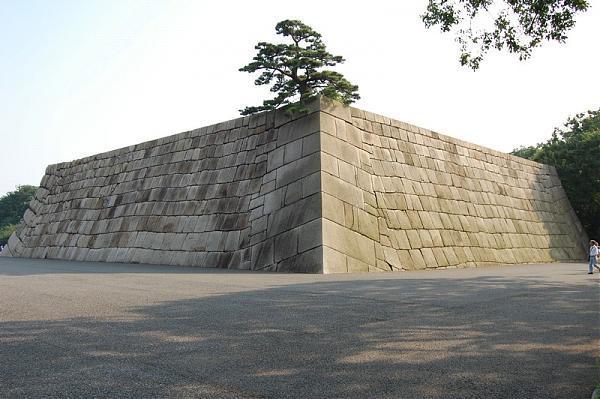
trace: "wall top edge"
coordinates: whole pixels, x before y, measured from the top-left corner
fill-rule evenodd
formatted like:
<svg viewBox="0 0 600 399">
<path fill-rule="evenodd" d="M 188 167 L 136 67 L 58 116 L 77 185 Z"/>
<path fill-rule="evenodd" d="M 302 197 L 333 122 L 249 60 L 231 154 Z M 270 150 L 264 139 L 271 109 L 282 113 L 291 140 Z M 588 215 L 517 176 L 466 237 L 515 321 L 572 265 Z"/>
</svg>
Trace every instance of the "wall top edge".
<svg viewBox="0 0 600 399">
<path fill-rule="evenodd" d="M 187 139 L 233 129 L 252 128 L 263 126 L 267 129 L 276 128 L 283 125 L 315 112 L 324 112 L 351 122 L 353 118 L 364 119 L 373 122 L 386 124 L 424 136 L 440 140 L 494 156 L 531 166 L 548 171 L 552 174 L 556 174 L 555 167 L 522 158 L 473 143 L 382 115 L 350 106 L 346 106 L 337 101 L 319 96 L 308 105 L 308 112 L 291 116 L 281 109 L 266 111 L 248 116 L 244 116 L 208 125 L 203 127 L 170 135 L 72 160 L 48 165 L 46 173 L 105 158 L 116 157 L 155 146 L 169 143 L 183 139 Z"/>
<path fill-rule="evenodd" d="M 306 116 L 320 111 L 320 101 L 312 101 L 308 106 L 307 112 L 299 114 L 291 115 L 280 109 L 265 111 L 251 115 L 236 118 L 208 125 L 198 128 L 126 146 L 67 161 L 51 164 L 47 166 L 46 173 L 97 160 L 101 159 L 121 156 L 136 151 L 184 139 L 188 139 L 234 129 L 252 129 L 264 126 L 266 130 L 279 127 L 297 120 Z"/>
<path fill-rule="evenodd" d="M 365 119 L 374 122 L 387 123 L 393 126 L 398 127 L 416 134 L 438 139 L 453 144 L 459 145 L 466 148 L 509 160 L 531 166 L 548 171 L 552 174 L 556 174 L 556 170 L 553 166 L 533 161 L 510 154 L 473 143 L 438 132 L 405 122 L 400 121 L 386 116 L 350 106 L 346 106 L 350 111 L 353 118 Z M 327 100 L 337 102 L 337 106 L 344 107 L 344 105 L 333 100 Z"/>
</svg>

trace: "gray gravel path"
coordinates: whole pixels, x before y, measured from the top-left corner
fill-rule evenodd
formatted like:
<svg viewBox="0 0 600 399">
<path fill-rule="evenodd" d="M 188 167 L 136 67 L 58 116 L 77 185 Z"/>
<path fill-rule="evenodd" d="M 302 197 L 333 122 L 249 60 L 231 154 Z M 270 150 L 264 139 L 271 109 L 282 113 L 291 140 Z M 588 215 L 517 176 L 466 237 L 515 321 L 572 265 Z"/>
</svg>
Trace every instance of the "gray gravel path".
<svg viewBox="0 0 600 399">
<path fill-rule="evenodd" d="M 598 274 L 587 275 L 585 264 L 562 264 L 492 267 L 473 269 L 377 274 L 316 275 L 251 273 L 176 267 L 88 263 L 0 258 L 0 397 L 67 397 L 334 398 L 589 398 L 600 376 L 596 362 L 599 355 L 600 297 Z"/>
</svg>

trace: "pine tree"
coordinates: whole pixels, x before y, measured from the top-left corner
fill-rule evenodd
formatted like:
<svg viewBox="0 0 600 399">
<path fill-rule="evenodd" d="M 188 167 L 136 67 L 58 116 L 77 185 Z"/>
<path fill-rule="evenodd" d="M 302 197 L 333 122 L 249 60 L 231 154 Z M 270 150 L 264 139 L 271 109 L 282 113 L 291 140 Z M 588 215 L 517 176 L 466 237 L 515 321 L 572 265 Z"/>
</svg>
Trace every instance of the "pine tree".
<svg viewBox="0 0 600 399">
<path fill-rule="evenodd" d="M 255 85 L 266 85 L 274 82 L 270 91 L 278 94 L 275 98 L 263 101 L 263 105 L 259 106 L 247 107 L 239 112 L 243 115 L 247 115 L 262 111 L 275 109 L 287 105 L 289 111 L 302 111 L 307 101 L 320 94 L 348 105 L 361 97 L 357 94 L 358 86 L 352 84 L 340 73 L 322 68 L 334 66 L 345 61 L 342 57 L 333 55 L 327 51 L 320 34 L 300 21 L 296 20 L 285 20 L 278 23 L 275 27 L 276 33 L 290 39 L 293 43 L 287 44 L 278 44 L 259 42 L 254 48 L 259 51 L 250 63 L 239 70 L 251 73 L 258 71 L 262 72 L 255 81 Z M 298 99 L 299 103 L 293 104 Z"/>
</svg>

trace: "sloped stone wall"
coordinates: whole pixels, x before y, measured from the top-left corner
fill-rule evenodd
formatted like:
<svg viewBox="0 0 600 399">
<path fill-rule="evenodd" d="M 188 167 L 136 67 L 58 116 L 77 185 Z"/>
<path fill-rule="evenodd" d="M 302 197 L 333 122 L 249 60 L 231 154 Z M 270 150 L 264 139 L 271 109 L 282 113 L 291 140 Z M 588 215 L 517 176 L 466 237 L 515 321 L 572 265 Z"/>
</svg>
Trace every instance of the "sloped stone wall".
<svg viewBox="0 0 600 399">
<path fill-rule="evenodd" d="M 92 261 L 130 262 L 262 270 L 327 273 L 401 270 L 577 260 L 585 258 L 585 234 L 565 195 L 554 168 L 495 151 L 331 101 L 319 100 L 310 105 L 308 113 L 291 117 L 280 111 L 241 118 L 47 168 L 36 196 L 5 251 L 0 255 Z"/>
<path fill-rule="evenodd" d="M 491 264 L 535 263 L 584 259 L 585 234 L 565 195 L 554 168 L 495 151 L 375 114 L 333 103 L 324 107 L 321 117 L 322 151 L 324 268 L 326 272 L 378 271 L 471 266 Z"/>
<path fill-rule="evenodd" d="M 213 267 L 318 272 L 322 270 L 320 199 L 319 114 L 316 108 L 307 114 L 293 119 L 280 112 L 271 112 L 230 121 L 69 162 L 49 166 L 17 232 L 10 239 L 8 247 L 1 255 L 26 257 L 92 261 L 126 262 Z"/>
</svg>

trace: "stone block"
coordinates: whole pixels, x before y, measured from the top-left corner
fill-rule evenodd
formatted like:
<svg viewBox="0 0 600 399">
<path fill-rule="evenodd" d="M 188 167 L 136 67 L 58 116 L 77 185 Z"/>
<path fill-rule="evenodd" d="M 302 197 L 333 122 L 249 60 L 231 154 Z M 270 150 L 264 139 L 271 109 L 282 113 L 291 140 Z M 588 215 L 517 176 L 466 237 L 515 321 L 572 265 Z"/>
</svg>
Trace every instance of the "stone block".
<svg viewBox="0 0 600 399">
<path fill-rule="evenodd" d="M 365 272 L 369 272 L 369 269 L 370 265 L 357 259 L 351 257 L 347 257 L 346 259 L 347 263 L 347 271 L 350 273 Z"/>
<path fill-rule="evenodd" d="M 332 218 L 330 219 L 334 221 L 339 224 L 343 225 L 354 230 L 358 230 L 358 216 L 355 221 L 355 214 L 359 210 L 355 208 L 352 205 L 342 202 L 343 206 L 343 210 L 341 208 L 337 211 L 340 212 L 340 217 L 343 211 L 343 217 L 344 215 L 343 224 L 341 218 L 337 219 Z"/>
<path fill-rule="evenodd" d="M 375 264 L 375 248 L 373 240 L 358 233 L 352 231 L 338 224 L 323 218 L 323 245 L 334 248 L 343 253 L 369 264 Z"/>
<path fill-rule="evenodd" d="M 354 217 L 355 223 L 353 224 L 359 228 L 355 229 L 360 233 L 374 240 L 379 240 L 379 235 L 378 218 L 366 212 L 356 208 L 354 208 Z"/>
<path fill-rule="evenodd" d="M 262 231 L 266 231 L 268 223 L 268 215 L 266 215 L 259 218 L 252 220 L 251 225 L 252 233 L 255 234 L 258 232 Z"/>
<path fill-rule="evenodd" d="M 350 204 L 359 208 L 363 208 L 364 204 L 364 199 L 362 190 L 336 177 L 332 176 L 327 173 L 322 173 L 322 186 L 323 192 L 331 195 Z"/>
<path fill-rule="evenodd" d="M 283 207 L 285 198 L 285 188 L 280 188 L 276 190 L 268 193 L 264 195 L 264 206 L 263 211 L 265 214 L 269 214 Z"/>
<path fill-rule="evenodd" d="M 286 259 L 295 255 L 298 253 L 298 248 L 299 228 L 296 228 L 283 233 L 279 235 L 274 238 L 274 261 L 277 262 L 281 261 L 282 259 Z"/>
<path fill-rule="evenodd" d="M 431 248 L 421 248 L 421 253 L 427 268 L 435 268 L 439 266 L 436 258 Z"/>
<path fill-rule="evenodd" d="M 346 225 L 345 212 L 344 202 L 335 197 L 325 193 L 322 193 L 322 217 L 333 221 L 338 224 L 342 225 Z M 350 217 L 352 217 L 352 209 L 350 206 Z"/>
<path fill-rule="evenodd" d="M 270 266 L 274 266 L 274 243 L 273 239 L 268 239 L 253 246 L 251 258 L 252 270 L 260 270 Z"/>
<path fill-rule="evenodd" d="M 284 162 L 284 156 L 285 150 L 283 146 L 272 151 L 268 154 L 267 167 L 267 171 L 271 171 L 283 166 Z"/>
<path fill-rule="evenodd" d="M 344 273 L 348 272 L 347 262 L 347 258 L 348 258 L 345 254 L 327 246 L 323 246 L 323 273 Z"/>
<path fill-rule="evenodd" d="M 303 157 L 319 151 L 320 151 L 320 133 L 315 133 L 307 136 L 302 139 L 302 155 Z"/>
<path fill-rule="evenodd" d="M 359 187 L 364 190 L 370 193 L 373 191 L 373 187 L 371 178 L 371 174 L 367 172 L 362 169 L 356 169 L 356 182 L 358 186 Z M 340 176 L 343 180 L 345 178 L 341 176 Z"/>
<path fill-rule="evenodd" d="M 305 179 L 299 180 L 288 185 L 285 189 L 285 205 L 291 204 L 299 200 L 303 197 L 303 192 L 302 187 Z"/>
<path fill-rule="evenodd" d="M 459 261 L 455 254 L 454 249 L 455 248 L 449 247 L 443 247 L 442 250 L 447 261 L 450 266 L 453 266 L 459 264 Z"/>
<path fill-rule="evenodd" d="M 323 273 L 323 247 L 319 246 L 297 255 L 283 260 L 278 263 L 275 270 L 282 272 L 293 272 L 316 273 Z"/>
<path fill-rule="evenodd" d="M 234 251 L 240 249 L 240 239 L 241 231 L 239 230 L 236 230 L 232 231 L 228 231 L 226 234 L 224 250 L 227 251 Z"/>
<path fill-rule="evenodd" d="M 335 101 L 329 100 L 326 98 L 322 98 L 320 106 L 320 110 L 325 113 L 343 121 L 348 122 L 352 122 L 352 108 Z"/>
<path fill-rule="evenodd" d="M 321 113 L 320 116 L 320 128 L 321 132 L 325 133 L 332 136 L 336 136 L 336 118 L 333 116 L 329 114 L 325 113 Z"/>
<path fill-rule="evenodd" d="M 322 245 L 323 240 L 322 233 L 322 219 L 316 219 L 302 225 L 297 228 L 298 234 L 298 252 L 304 252 L 308 250 L 316 247 Z"/>
<path fill-rule="evenodd" d="M 288 143 L 320 131 L 320 117 L 318 112 L 307 115 L 294 121 L 294 123 L 289 123 L 280 127 L 278 131 L 277 144 L 278 147 L 282 146 Z"/>
<path fill-rule="evenodd" d="M 386 263 L 390 266 L 390 269 L 395 270 L 402 270 L 405 268 L 402 264 L 398 255 L 397 251 L 392 248 L 388 248 L 386 247 L 382 250 L 384 250 L 384 259 Z"/>
<path fill-rule="evenodd" d="M 445 267 L 449 266 L 449 264 L 444 254 L 444 252 L 442 248 L 432 248 L 431 250 L 436 260 L 437 265 L 440 267 Z"/>
<path fill-rule="evenodd" d="M 318 153 L 314 153 L 285 165 L 277 169 L 277 174 L 276 187 L 282 187 L 305 176 L 307 176 L 320 170 L 320 157 Z"/>
<path fill-rule="evenodd" d="M 320 197 L 317 193 L 312 196 L 308 197 L 275 211 L 269 215 L 267 235 L 270 237 L 277 235 L 284 231 L 289 230 L 295 227 L 318 218 L 321 216 L 321 204 Z"/>
<path fill-rule="evenodd" d="M 284 151 L 284 164 L 290 163 L 301 158 L 302 156 L 302 147 L 303 139 L 291 142 L 287 144 L 283 147 Z"/>
<path fill-rule="evenodd" d="M 321 153 L 321 166 L 322 170 L 330 175 L 338 177 L 339 175 L 338 159 L 334 156 L 326 153 Z"/>
<path fill-rule="evenodd" d="M 419 249 L 423 247 L 423 244 L 420 236 L 418 230 L 407 230 L 406 232 L 410 246 L 411 249 Z"/>
<path fill-rule="evenodd" d="M 302 178 L 302 197 L 307 197 L 317 193 L 320 193 L 321 189 L 321 172 L 317 172 Z"/>
<path fill-rule="evenodd" d="M 339 159 L 351 164 L 357 167 L 360 167 L 360 159 L 359 152 L 358 148 L 350 144 L 330 135 L 325 134 L 321 136 L 321 145 L 322 151 L 334 156 Z"/>
<path fill-rule="evenodd" d="M 352 165 L 343 161 L 339 161 L 338 163 L 339 169 L 339 177 L 343 180 L 351 184 L 356 185 L 357 185 L 356 178 L 356 168 Z"/>
<path fill-rule="evenodd" d="M 415 268 L 416 269 L 421 270 L 419 269 L 424 269 L 428 266 L 427 265 L 422 255 L 420 250 L 416 249 L 410 249 L 409 252 L 413 264 Z"/>
</svg>

